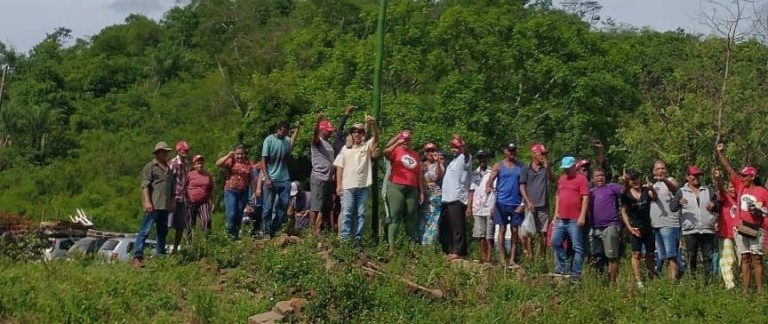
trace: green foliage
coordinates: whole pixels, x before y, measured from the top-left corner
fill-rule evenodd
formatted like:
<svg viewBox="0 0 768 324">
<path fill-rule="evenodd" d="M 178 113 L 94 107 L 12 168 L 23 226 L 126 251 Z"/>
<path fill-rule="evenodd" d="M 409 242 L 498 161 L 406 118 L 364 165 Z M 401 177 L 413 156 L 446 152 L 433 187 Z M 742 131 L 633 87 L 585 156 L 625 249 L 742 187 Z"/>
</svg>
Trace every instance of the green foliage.
<svg viewBox="0 0 768 324">
<path fill-rule="evenodd" d="M 79 206 L 94 216 L 100 228 L 133 231 L 141 216 L 137 174 L 151 158 L 149 150 L 156 141 L 188 140 L 194 154 L 204 154 L 219 185 L 222 180 L 212 163 L 239 141 L 252 148 L 251 157 L 256 159 L 262 142 L 279 121 L 301 121 L 302 127 L 291 166 L 295 179 L 307 176 L 310 134 L 319 111 L 336 121 L 347 102 L 358 106 L 348 123 L 361 122 L 365 113 L 371 113 L 371 102 L 377 3 L 368 1 L 200 0 L 171 9 L 159 23 L 136 14 L 68 47 L 70 30 L 57 28 L 27 54 L 16 53 L 0 43 L 0 62 L 11 65 L 5 98 L 0 114 L 0 138 L 10 137 L 11 144 L 0 149 L 0 205 L 3 209 L 33 217 L 65 217 Z M 736 165 L 751 163 L 764 168 L 768 150 L 762 138 L 766 123 L 768 77 L 768 49 L 756 40 L 733 44 L 728 80 L 724 74 L 726 44 L 723 39 L 672 32 L 613 28 L 597 30 L 581 19 L 594 20 L 589 1 L 573 2 L 572 14 L 554 9 L 549 1 L 454 1 L 403 1 L 389 3 L 380 122 L 383 142 L 403 128 L 412 128 L 415 144 L 430 140 L 445 146 L 453 133 L 460 133 L 474 149 L 496 150 L 512 140 L 523 148 L 534 142 L 545 142 L 555 163 L 562 154 L 591 155 L 590 140 L 599 137 L 607 145 L 609 165 L 616 170 L 625 165 L 646 171 L 657 157 L 667 160 L 673 175 L 679 175 L 689 162 L 707 169 L 715 163 L 710 150 L 719 133 L 728 141 L 728 153 Z M 725 122 L 718 129 L 715 114 L 722 107 Z"/>
</svg>

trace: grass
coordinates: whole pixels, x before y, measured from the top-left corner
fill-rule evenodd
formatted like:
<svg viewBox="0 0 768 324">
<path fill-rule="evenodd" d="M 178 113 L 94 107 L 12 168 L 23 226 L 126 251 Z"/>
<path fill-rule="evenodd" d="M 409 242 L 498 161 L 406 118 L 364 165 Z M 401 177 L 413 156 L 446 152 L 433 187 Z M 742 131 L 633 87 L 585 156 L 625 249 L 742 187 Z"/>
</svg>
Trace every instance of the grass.
<svg viewBox="0 0 768 324">
<path fill-rule="evenodd" d="M 312 322 L 382 322 L 415 323 L 471 322 L 475 323 L 550 322 L 592 323 L 597 322 L 635 323 L 640 322 L 731 322 L 737 319 L 746 322 L 768 322 L 768 305 L 764 296 L 743 296 L 739 290 L 725 291 L 719 283 L 707 286 L 702 281 L 686 277 L 676 283 L 660 280 L 648 282 L 644 290 L 635 289 L 628 260 L 622 260 L 618 285 L 608 288 L 604 278 L 588 268 L 580 284 L 556 283 L 541 274 L 551 271 L 551 258 L 526 264 L 524 273 L 470 263 L 466 265 L 445 262 L 436 247 L 405 246 L 384 265 L 387 276 L 368 277 L 358 264 L 355 249 L 332 238 L 325 239 L 323 248 L 333 247 L 332 256 L 339 262 L 330 271 L 326 269 L 315 240 L 308 239 L 286 248 L 248 239 L 233 244 L 223 237 L 214 235 L 206 241 L 200 241 L 172 257 L 150 259 L 145 269 L 134 269 L 125 264 L 102 264 L 87 260 L 77 260 L 46 263 L 0 260 L 0 322 L 77 322 L 230 323 L 245 322 L 249 316 L 270 310 L 277 301 L 295 297 L 307 298 L 308 302 L 302 315 L 288 320 Z M 411 291 L 393 275 L 402 275 L 424 286 L 442 289 L 447 296 L 441 300 L 432 300 Z M 366 248 L 367 255 L 374 260 L 388 258 L 386 246 Z"/>
</svg>

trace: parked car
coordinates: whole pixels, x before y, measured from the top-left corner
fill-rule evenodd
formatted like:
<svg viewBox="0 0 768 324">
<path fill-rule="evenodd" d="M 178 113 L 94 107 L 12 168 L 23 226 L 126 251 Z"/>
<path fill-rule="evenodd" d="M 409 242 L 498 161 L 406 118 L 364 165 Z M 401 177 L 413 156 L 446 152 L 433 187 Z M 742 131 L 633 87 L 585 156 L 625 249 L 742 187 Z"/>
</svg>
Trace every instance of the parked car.
<svg viewBox="0 0 768 324">
<path fill-rule="evenodd" d="M 136 238 L 111 238 L 104 242 L 100 248 L 97 257 L 109 263 L 116 262 L 127 262 L 131 260 L 133 253 Z M 153 240 L 145 240 L 145 252 L 148 254 L 153 254 L 157 243 Z"/>
<path fill-rule="evenodd" d="M 94 256 L 95 254 L 107 239 L 102 237 L 86 237 L 79 240 L 68 250 L 67 255 L 70 258 L 74 257 L 83 258 L 89 258 Z"/>
<path fill-rule="evenodd" d="M 80 239 L 75 237 L 50 237 L 48 241 L 52 244 L 49 248 L 43 251 L 43 259 L 46 261 L 50 261 L 66 257 L 68 250 Z"/>
</svg>

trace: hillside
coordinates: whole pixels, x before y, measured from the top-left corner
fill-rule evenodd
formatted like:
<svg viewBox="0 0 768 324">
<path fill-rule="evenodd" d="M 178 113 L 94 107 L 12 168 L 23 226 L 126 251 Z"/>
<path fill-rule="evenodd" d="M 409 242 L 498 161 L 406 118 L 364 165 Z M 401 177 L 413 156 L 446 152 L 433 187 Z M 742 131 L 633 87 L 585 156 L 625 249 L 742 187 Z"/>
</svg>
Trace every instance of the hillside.
<svg viewBox="0 0 768 324">
<path fill-rule="evenodd" d="M 91 261 L 78 261 L 14 263 L 0 262 L 0 313 L 0 322 L 62 322 L 243 323 L 251 316 L 271 310 L 278 302 L 295 298 L 305 299 L 306 303 L 299 313 L 290 314 L 284 319 L 295 322 L 439 323 L 510 323 L 514 322 L 579 323 L 613 322 L 617 323 L 731 321 L 736 317 L 745 322 L 759 323 L 767 321 L 763 297 L 745 298 L 741 294 L 686 277 L 677 284 L 657 280 L 648 283 L 644 290 L 636 290 L 627 259 L 621 263 L 618 284 L 610 288 L 606 286 L 606 279 L 588 268 L 580 285 L 558 282 L 543 274 L 550 271 L 551 260 L 529 264 L 521 272 L 469 262 L 465 263 L 446 262 L 437 250 L 430 247 L 403 248 L 394 259 L 387 259 L 386 249 L 371 248 L 367 256 L 380 266 L 382 274 L 370 276 L 353 249 L 328 239 L 320 249 L 312 239 L 283 247 L 261 241 L 229 242 L 225 237 L 214 237 L 207 242 L 182 251 L 180 256 L 150 260 L 146 268 L 138 270 L 123 264 L 98 264 Z M 401 276 L 430 289 L 441 289 L 444 298 L 433 299 L 401 282 Z"/>
</svg>

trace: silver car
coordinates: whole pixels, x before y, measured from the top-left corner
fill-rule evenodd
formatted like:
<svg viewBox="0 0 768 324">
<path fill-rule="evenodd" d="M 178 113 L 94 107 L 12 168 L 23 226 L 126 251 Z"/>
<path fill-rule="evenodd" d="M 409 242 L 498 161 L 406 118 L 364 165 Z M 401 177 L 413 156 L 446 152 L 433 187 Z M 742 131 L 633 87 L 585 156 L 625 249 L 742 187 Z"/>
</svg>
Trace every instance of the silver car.
<svg viewBox="0 0 768 324">
<path fill-rule="evenodd" d="M 98 258 L 109 263 L 118 262 L 129 262 L 132 258 L 136 238 L 112 238 L 103 243 L 98 252 L 97 257 Z M 145 242 L 145 250 L 153 254 L 156 246 L 156 241 L 147 239 Z"/>
<path fill-rule="evenodd" d="M 51 237 L 48 239 L 51 244 L 51 246 L 43 251 L 43 260 L 48 261 L 56 260 L 61 259 L 67 256 L 68 250 L 80 239 L 73 237 Z"/>
</svg>

